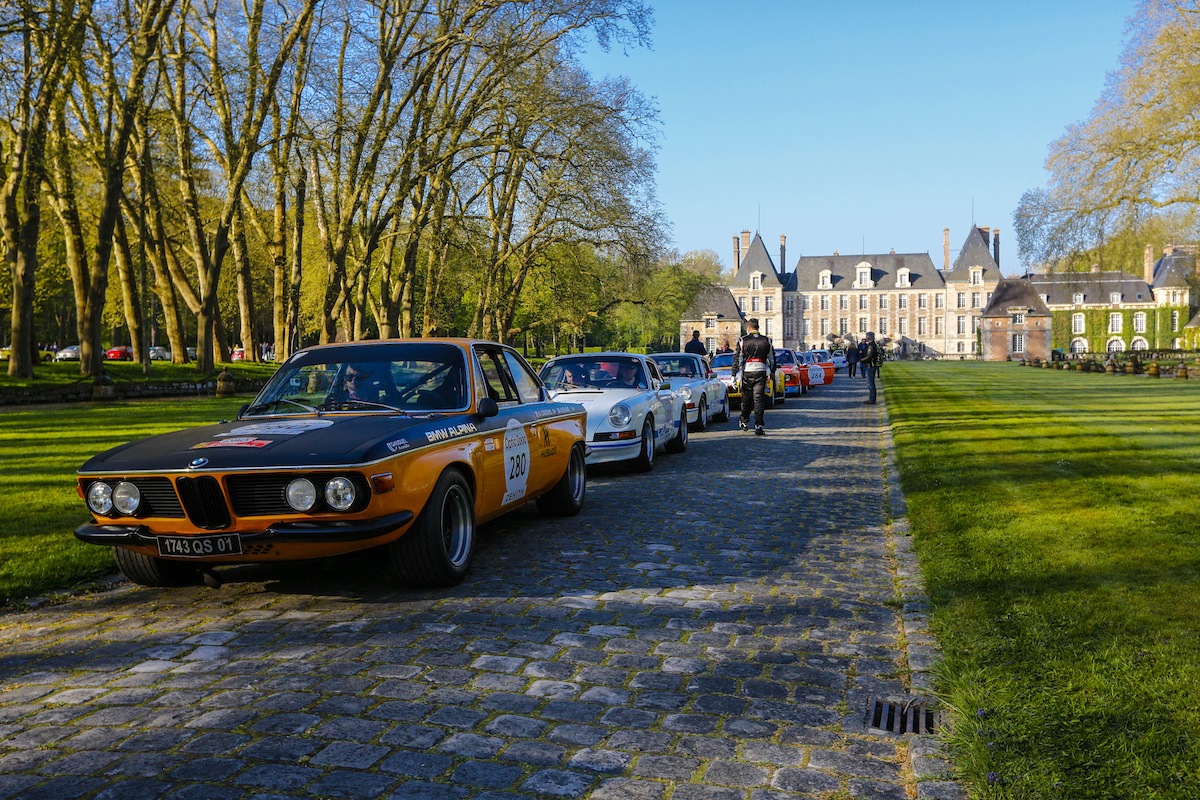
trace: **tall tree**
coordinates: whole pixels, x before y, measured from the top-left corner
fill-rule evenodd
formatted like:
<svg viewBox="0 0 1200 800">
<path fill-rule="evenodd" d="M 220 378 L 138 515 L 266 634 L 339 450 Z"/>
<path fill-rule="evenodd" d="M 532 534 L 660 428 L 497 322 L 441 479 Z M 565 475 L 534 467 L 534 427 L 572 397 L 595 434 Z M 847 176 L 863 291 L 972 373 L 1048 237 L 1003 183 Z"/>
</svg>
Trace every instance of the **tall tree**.
<svg viewBox="0 0 1200 800">
<path fill-rule="evenodd" d="M 1119 70 L 1111 74 L 1106 87 L 1087 120 L 1069 127 L 1065 135 L 1051 145 L 1046 165 L 1051 177 L 1046 188 L 1030 190 L 1022 198 L 1015 219 L 1021 256 L 1026 261 L 1062 266 L 1117 255 L 1120 260 L 1141 254 L 1141 243 L 1105 247 L 1125 233 L 1136 233 L 1165 211 L 1171 211 L 1177 223 L 1200 209 L 1200 10 L 1194 4 L 1165 0 L 1143 0 L 1130 20 L 1129 34 Z"/>
<path fill-rule="evenodd" d="M 16 12 L 0 24 L 0 59 L 7 63 L 0 73 L 0 95 L 8 101 L 0 130 L 0 245 L 12 283 L 11 347 L 7 374 L 17 377 L 32 378 L 35 353 L 33 306 L 38 243 L 41 227 L 41 184 L 46 179 L 48 134 L 55 107 L 61 103 L 69 64 L 77 55 L 91 9 L 91 2 L 42 5 L 26 0 L 20 0 L 8 7 Z"/>
<path fill-rule="evenodd" d="M 196 275 L 197 317 L 197 371 L 213 371 L 219 313 L 218 286 L 235 218 L 255 158 L 265 145 L 261 135 L 274 106 L 276 89 L 297 43 L 311 27 L 317 0 L 299 0 L 294 4 L 276 4 L 261 0 L 240 4 L 203 1 L 184 3 L 168 37 L 164 37 L 163 60 L 165 94 L 174 129 L 175 158 L 187 240 L 186 251 Z M 207 167 L 217 172 L 211 184 L 203 182 Z M 204 188 L 214 190 L 215 197 L 206 196 Z M 201 154 L 201 146 L 208 152 L 207 160 Z M 205 208 L 211 198 L 216 208 Z"/>
</svg>

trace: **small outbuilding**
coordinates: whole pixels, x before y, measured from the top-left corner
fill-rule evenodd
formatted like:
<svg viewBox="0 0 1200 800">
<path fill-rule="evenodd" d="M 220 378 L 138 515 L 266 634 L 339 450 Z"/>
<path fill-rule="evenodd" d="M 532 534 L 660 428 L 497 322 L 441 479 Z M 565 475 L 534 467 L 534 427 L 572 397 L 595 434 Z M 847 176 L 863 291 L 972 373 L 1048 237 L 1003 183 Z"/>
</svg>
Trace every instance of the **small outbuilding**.
<svg viewBox="0 0 1200 800">
<path fill-rule="evenodd" d="M 1010 358 L 1051 359 L 1052 324 L 1053 316 L 1030 281 L 1024 278 L 1001 279 L 992 294 L 990 301 L 980 316 L 981 355 L 984 361 L 1004 361 Z"/>
</svg>

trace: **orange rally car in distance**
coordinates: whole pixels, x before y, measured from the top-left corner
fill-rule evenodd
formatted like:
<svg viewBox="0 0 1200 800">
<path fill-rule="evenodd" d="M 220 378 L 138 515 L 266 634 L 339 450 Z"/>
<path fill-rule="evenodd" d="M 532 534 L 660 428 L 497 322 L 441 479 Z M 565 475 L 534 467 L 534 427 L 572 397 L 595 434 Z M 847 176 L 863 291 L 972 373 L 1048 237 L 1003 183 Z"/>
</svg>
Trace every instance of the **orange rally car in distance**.
<svg viewBox="0 0 1200 800">
<path fill-rule="evenodd" d="M 159 586 L 190 583 L 219 564 L 312 559 L 380 547 L 402 581 L 411 586 L 448 586 L 464 579 L 476 547 L 476 525 L 533 501 L 549 515 L 574 515 L 581 510 L 586 492 L 585 411 L 580 404 L 552 401 L 535 372 L 513 348 L 491 342 L 456 339 L 419 339 L 346 343 L 307 348 L 289 358 L 237 420 L 160 435 L 114 448 L 90 459 L 77 472 L 77 487 L 93 518 L 74 532 L 84 542 L 112 547 L 121 573 L 136 583 Z"/>
</svg>

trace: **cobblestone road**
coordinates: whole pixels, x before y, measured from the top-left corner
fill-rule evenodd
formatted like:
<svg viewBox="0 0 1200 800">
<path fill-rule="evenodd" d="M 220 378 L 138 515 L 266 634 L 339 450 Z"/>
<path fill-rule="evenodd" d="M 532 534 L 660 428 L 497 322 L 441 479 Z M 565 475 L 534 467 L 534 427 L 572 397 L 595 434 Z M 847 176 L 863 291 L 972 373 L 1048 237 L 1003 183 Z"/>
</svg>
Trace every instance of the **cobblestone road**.
<svg viewBox="0 0 1200 800">
<path fill-rule="evenodd" d="M 882 407 L 865 406 L 863 381 L 839 376 L 837 383 L 768 412 L 766 438 L 738 432 L 734 420 L 693 436 L 687 453 L 662 457 L 648 476 L 598 470 L 590 475 L 586 509 L 574 520 L 545 520 L 525 510 L 485 529 L 482 546 L 467 582 L 453 590 L 431 593 L 396 590 L 380 564 L 369 558 L 349 559 L 329 567 L 230 568 L 224 587 L 150 590 L 130 586 L 0 618 L 0 797 L 58 800 L 77 798 L 567 798 L 673 800 L 959 797 L 957 786 L 936 780 L 946 766 L 930 742 L 868 732 L 864 713 L 871 698 L 903 696 L 910 687 L 909 659 L 926 665 L 936 652 L 922 631 L 923 609 L 889 461 Z"/>
</svg>

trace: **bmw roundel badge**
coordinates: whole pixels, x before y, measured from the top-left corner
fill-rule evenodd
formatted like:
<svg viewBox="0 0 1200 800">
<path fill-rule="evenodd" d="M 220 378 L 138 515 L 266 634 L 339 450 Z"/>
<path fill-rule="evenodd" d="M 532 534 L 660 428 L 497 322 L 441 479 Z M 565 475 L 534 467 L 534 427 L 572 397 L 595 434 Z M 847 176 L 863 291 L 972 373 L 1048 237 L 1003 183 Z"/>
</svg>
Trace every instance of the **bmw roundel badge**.
<svg viewBox="0 0 1200 800">
<path fill-rule="evenodd" d="M 204 466 L 208 464 L 209 460 L 204 457 L 199 457 L 191 460 L 188 464 L 189 468 L 199 468 Z"/>
</svg>

